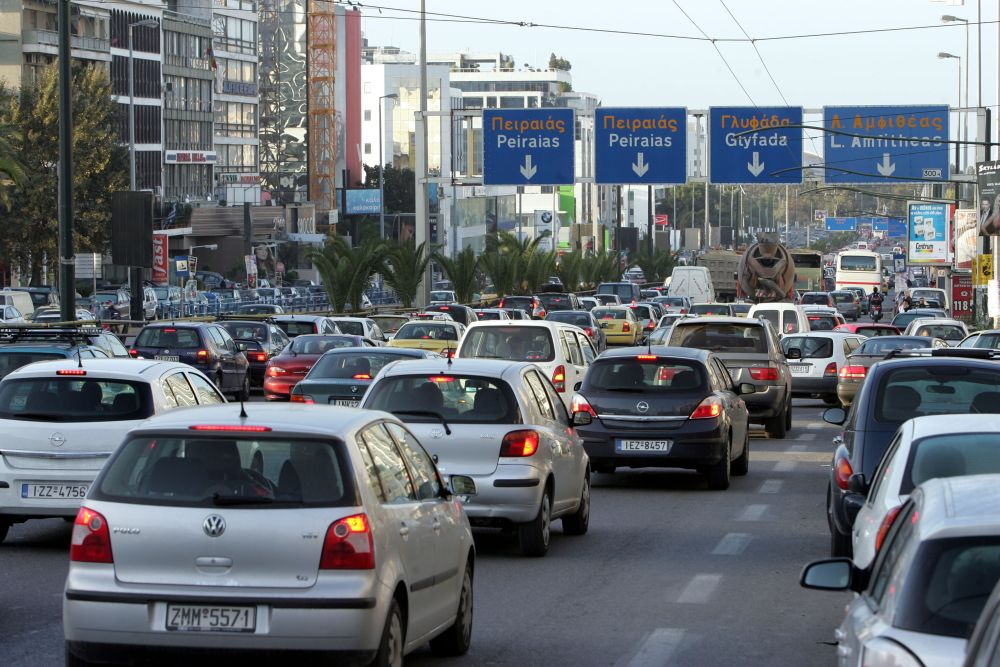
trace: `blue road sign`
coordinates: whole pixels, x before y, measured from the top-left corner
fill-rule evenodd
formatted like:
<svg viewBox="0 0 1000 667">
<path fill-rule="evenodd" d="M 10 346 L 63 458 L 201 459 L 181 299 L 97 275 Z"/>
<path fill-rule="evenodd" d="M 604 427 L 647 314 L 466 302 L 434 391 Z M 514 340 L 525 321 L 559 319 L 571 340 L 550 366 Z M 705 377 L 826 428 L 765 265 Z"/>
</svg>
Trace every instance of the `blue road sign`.
<svg viewBox="0 0 1000 667">
<path fill-rule="evenodd" d="M 595 182 L 602 184 L 682 184 L 686 182 L 686 153 L 687 117 L 686 108 L 598 108 L 595 113 Z"/>
<path fill-rule="evenodd" d="M 947 142 L 949 134 L 947 105 L 921 105 L 917 106 L 844 106 L 824 107 L 824 149 L 825 181 L 831 183 L 871 183 L 907 180 L 946 180 L 949 176 L 949 150 Z"/>
<path fill-rule="evenodd" d="M 873 231 L 882 232 L 887 232 L 889 229 L 889 220 L 886 218 L 872 218 L 872 225 Z"/>
<path fill-rule="evenodd" d="M 890 220 L 888 227 L 887 236 L 894 238 L 905 238 L 907 235 L 907 225 L 905 221 L 901 220 Z"/>
<path fill-rule="evenodd" d="M 827 217 L 825 221 L 826 229 L 828 231 L 855 231 L 857 222 L 857 218 L 853 217 Z"/>
<path fill-rule="evenodd" d="M 781 127 L 786 126 L 802 126 L 802 107 L 712 107 L 709 112 L 710 182 L 725 184 L 797 184 L 802 182 L 802 127 Z M 740 134 L 750 130 L 759 130 L 749 134 Z"/>
<path fill-rule="evenodd" d="M 543 108 L 539 109 L 484 109 L 483 114 L 483 135 L 484 149 L 483 184 L 488 185 L 568 185 L 574 183 L 574 111 L 567 108 Z"/>
</svg>

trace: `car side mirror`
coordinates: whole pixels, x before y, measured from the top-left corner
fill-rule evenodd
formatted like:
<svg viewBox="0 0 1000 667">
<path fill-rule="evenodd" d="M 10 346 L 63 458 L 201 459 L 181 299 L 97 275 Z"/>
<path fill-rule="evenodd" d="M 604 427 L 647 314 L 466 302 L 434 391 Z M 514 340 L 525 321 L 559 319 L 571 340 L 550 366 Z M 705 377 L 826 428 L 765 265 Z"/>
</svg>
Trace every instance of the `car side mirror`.
<svg viewBox="0 0 1000 667">
<path fill-rule="evenodd" d="M 477 495 L 476 485 L 474 480 L 471 477 L 462 475 L 452 475 L 449 479 L 449 487 L 454 495 L 461 496 L 473 496 Z"/>
<path fill-rule="evenodd" d="M 593 420 L 592 416 L 589 412 L 583 411 L 575 411 L 572 416 L 572 422 L 574 426 L 585 426 L 591 424 Z"/>
<path fill-rule="evenodd" d="M 788 349 L 785 354 L 786 358 L 792 360 L 799 360 L 802 358 L 802 354 L 801 349 L 792 347 Z"/>
<path fill-rule="evenodd" d="M 757 389 L 754 384 L 745 382 L 741 382 L 737 387 L 737 391 L 738 395 L 747 395 L 756 393 Z"/>
<path fill-rule="evenodd" d="M 243 342 L 238 342 L 237 345 L 238 350 L 242 352 L 246 352 L 248 348 L 248 347 L 247 343 Z"/>
<path fill-rule="evenodd" d="M 842 408 L 836 407 L 827 409 L 823 412 L 822 417 L 825 422 L 836 425 L 842 425 L 846 421 L 847 415 L 846 411 Z"/>
<path fill-rule="evenodd" d="M 804 567 L 800 577 L 800 586 L 811 589 L 837 591 L 848 590 L 851 586 L 854 570 L 852 560 L 845 558 L 837 558 L 817 561 L 808 564 Z"/>
<path fill-rule="evenodd" d="M 869 484 L 864 473 L 854 473 L 849 477 L 847 490 L 851 493 L 855 493 L 866 497 L 869 489 Z"/>
<path fill-rule="evenodd" d="M 582 381 L 580 382 L 575 383 L 574 387 L 574 391 L 579 391 L 582 385 Z"/>
</svg>

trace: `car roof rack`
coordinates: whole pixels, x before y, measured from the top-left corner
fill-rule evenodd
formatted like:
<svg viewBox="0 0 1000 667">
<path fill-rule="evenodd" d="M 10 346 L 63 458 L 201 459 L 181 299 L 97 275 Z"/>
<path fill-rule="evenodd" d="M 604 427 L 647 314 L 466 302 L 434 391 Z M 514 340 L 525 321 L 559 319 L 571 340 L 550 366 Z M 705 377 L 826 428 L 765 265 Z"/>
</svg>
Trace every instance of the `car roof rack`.
<svg viewBox="0 0 1000 667">
<path fill-rule="evenodd" d="M 55 341 L 71 343 L 84 343 L 89 344 L 92 337 L 105 333 L 102 328 L 94 326 L 70 327 L 56 327 L 28 326 L 0 327 L 0 343 L 6 344 L 30 341 Z"/>
<path fill-rule="evenodd" d="M 266 314 L 256 314 L 245 313 L 241 314 L 228 314 L 218 315 L 216 318 L 217 321 L 243 321 L 255 323 L 275 323 L 276 314 L 272 313 Z"/>
<path fill-rule="evenodd" d="M 961 348 L 950 347 L 946 348 L 922 348 L 906 350 L 891 350 L 884 359 L 915 357 L 937 357 L 991 360 L 1000 360 L 1000 350 L 981 348 Z"/>
</svg>

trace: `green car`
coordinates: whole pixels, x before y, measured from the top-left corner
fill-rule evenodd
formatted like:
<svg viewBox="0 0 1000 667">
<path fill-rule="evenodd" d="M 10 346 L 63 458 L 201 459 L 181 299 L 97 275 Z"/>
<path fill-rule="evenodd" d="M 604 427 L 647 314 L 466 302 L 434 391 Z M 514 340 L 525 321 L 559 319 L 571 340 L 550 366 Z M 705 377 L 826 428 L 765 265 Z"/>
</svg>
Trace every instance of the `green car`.
<svg viewBox="0 0 1000 667">
<path fill-rule="evenodd" d="M 374 378 L 384 366 L 395 361 L 432 358 L 440 360 L 440 355 L 431 351 L 403 348 L 347 347 L 330 349 L 319 358 L 305 377 L 293 387 L 290 396 L 291 402 L 314 404 L 329 404 L 356 408 Z"/>
</svg>

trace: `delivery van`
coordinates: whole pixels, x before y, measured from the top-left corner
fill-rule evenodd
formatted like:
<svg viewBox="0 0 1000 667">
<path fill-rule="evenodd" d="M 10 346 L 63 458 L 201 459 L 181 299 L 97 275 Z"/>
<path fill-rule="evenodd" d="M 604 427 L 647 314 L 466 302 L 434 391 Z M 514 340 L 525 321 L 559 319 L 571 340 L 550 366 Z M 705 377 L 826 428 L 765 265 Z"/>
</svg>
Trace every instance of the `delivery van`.
<svg viewBox="0 0 1000 667">
<path fill-rule="evenodd" d="M 715 291 L 708 267 L 702 266 L 677 266 L 673 270 L 670 278 L 663 284 L 668 290 L 667 296 L 682 296 L 690 298 L 692 303 L 711 303 L 716 301 Z"/>
</svg>

